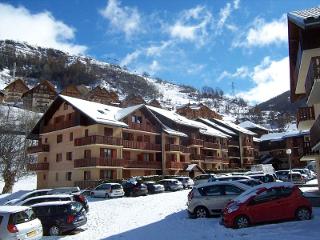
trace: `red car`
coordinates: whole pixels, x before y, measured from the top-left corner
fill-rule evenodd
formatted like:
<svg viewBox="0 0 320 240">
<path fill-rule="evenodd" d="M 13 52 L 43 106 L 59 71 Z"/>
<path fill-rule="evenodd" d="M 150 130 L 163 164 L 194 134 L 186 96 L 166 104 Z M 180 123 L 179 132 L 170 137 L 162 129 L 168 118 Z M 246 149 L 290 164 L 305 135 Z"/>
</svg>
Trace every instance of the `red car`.
<svg viewBox="0 0 320 240">
<path fill-rule="evenodd" d="M 232 201 L 227 204 L 223 211 L 222 219 L 222 223 L 227 227 L 242 228 L 250 226 L 248 225 L 264 222 L 268 222 L 291 219 L 306 220 L 310 219 L 312 215 L 312 206 L 308 199 L 305 198 L 299 188 L 293 184 L 286 182 L 272 182 L 258 185 L 244 192 Z"/>
</svg>

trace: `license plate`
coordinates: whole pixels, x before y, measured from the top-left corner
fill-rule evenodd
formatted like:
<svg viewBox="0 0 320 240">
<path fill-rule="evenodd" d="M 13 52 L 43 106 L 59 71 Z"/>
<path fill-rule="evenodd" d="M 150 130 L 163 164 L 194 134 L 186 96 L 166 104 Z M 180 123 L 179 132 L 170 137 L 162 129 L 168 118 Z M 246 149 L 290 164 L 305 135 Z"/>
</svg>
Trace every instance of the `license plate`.
<svg viewBox="0 0 320 240">
<path fill-rule="evenodd" d="M 36 231 L 35 230 L 27 233 L 27 237 L 32 237 L 36 235 Z"/>
</svg>

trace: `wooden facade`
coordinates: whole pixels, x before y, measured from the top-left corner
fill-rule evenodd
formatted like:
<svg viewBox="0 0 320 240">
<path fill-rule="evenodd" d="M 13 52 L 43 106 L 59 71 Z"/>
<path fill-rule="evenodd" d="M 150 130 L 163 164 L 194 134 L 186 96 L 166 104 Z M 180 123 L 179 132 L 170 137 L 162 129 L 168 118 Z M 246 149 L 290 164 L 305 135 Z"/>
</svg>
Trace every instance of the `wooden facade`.
<svg viewBox="0 0 320 240">
<path fill-rule="evenodd" d="M 86 94 L 85 99 L 91 101 L 109 105 L 119 105 L 119 98 L 117 94 L 113 91 L 109 91 L 104 88 L 97 86 L 88 93 Z"/>
<path fill-rule="evenodd" d="M 90 90 L 84 85 L 77 85 L 71 84 L 62 90 L 60 94 L 73 97 L 85 99 L 86 95 L 88 94 Z"/>
<path fill-rule="evenodd" d="M 181 107 L 176 110 L 177 113 L 190 119 L 194 119 L 201 118 L 211 119 L 215 118 L 218 119 L 222 119 L 221 115 L 220 115 L 216 112 L 212 110 L 204 104 L 200 103 L 201 104 L 188 104 Z"/>
<path fill-rule="evenodd" d="M 8 85 L 3 89 L 4 97 L 4 101 L 7 102 L 15 102 L 13 103 L 21 102 L 22 100 L 22 95 L 28 91 L 29 89 L 29 88 L 22 79 L 16 79 Z"/>
<path fill-rule="evenodd" d="M 162 108 L 162 107 L 159 101 L 155 99 L 151 100 L 148 104 L 151 106 L 157 107 L 158 108 Z"/>
<path fill-rule="evenodd" d="M 146 103 L 144 99 L 141 96 L 137 95 L 131 95 L 133 94 L 129 95 L 121 102 L 121 107 L 129 107 L 135 105 L 141 104 L 145 104 Z"/>
<path fill-rule="evenodd" d="M 46 110 L 50 105 L 53 101 L 57 94 L 57 93 L 53 84 L 46 80 L 42 80 L 41 82 L 34 87 L 22 95 L 23 104 L 26 109 L 34 111 L 45 112 Z"/>
</svg>

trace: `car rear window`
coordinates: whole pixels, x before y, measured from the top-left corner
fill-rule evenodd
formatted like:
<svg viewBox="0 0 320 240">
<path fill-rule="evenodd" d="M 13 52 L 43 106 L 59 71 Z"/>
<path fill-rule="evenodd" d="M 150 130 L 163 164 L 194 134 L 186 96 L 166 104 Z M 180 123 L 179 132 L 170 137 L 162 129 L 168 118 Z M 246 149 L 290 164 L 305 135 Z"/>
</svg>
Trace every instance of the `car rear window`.
<svg viewBox="0 0 320 240">
<path fill-rule="evenodd" d="M 111 189 L 121 189 L 123 187 L 120 185 L 111 185 Z"/>
<path fill-rule="evenodd" d="M 83 209 L 83 207 L 80 203 L 76 202 L 72 202 L 70 207 L 71 213 L 74 213 L 75 214 L 79 212 Z"/>
<path fill-rule="evenodd" d="M 28 210 L 18 212 L 11 214 L 10 213 L 9 223 L 14 225 L 28 222 L 34 220 L 36 218 L 34 212 L 30 209 L 26 209 Z"/>
</svg>

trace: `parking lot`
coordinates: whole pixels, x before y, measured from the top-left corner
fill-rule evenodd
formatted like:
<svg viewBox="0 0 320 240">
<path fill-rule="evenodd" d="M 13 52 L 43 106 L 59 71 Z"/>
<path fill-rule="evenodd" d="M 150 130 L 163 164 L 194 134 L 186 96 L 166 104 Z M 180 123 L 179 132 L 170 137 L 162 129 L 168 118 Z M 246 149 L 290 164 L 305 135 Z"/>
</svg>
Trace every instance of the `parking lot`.
<svg viewBox="0 0 320 240">
<path fill-rule="evenodd" d="M 279 235 L 283 239 L 318 239 L 320 231 L 317 230 L 320 223 L 320 208 L 314 208 L 314 216 L 312 220 L 300 222 L 295 221 L 263 225 L 238 230 L 228 229 L 219 224 L 220 218 L 194 219 L 189 219 L 186 212 L 186 205 L 188 190 L 183 190 L 176 192 L 169 192 L 153 195 L 149 195 L 144 197 L 112 199 L 89 198 L 90 210 L 88 214 L 88 223 L 83 227 L 70 235 L 66 235 L 58 237 L 46 237 L 43 239 L 84 239 L 133 240 L 150 239 L 154 240 L 173 239 L 182 239 L 186 240 L 190 239 L 255 239 L 262 240 L 279 239 Z M 307 231 L 307 229 L 312 229 L 312 231 Z"/>
</svg>

